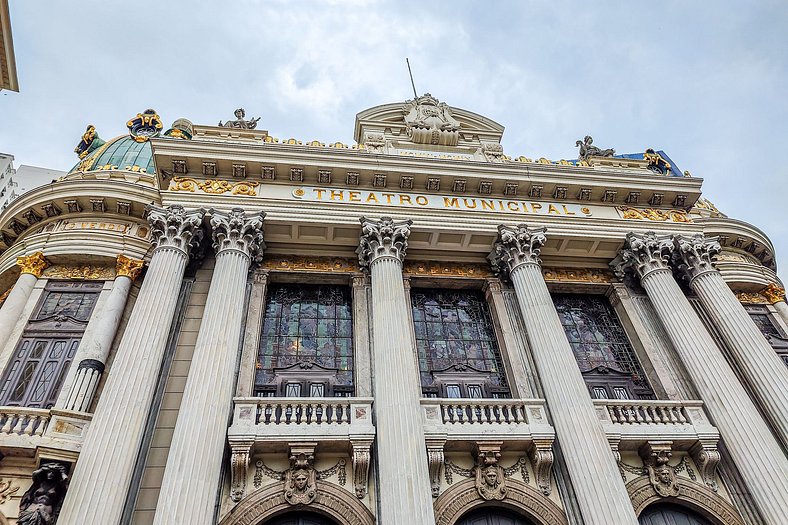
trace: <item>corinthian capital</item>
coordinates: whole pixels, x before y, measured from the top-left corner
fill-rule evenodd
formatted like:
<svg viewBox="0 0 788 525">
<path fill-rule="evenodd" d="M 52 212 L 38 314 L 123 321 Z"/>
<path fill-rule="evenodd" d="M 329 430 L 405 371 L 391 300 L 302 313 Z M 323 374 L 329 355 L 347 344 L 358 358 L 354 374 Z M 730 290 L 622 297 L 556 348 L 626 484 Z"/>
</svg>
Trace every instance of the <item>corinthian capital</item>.
<svg viewBox="0 0 788 525">
<path fill-rule="evenodd" d="M 257 261 L 262 258 L 262 252 L 265 247 L 263 239 L 263 221 L 266 214 L 262 211 L 247 217 L 245 211 L 239 208 L 235 208 L 228 212 L 211 210 L 210 224 L 213 230 L 212 236 L 214 249 L 217 254 L 223 251 L 234 250 L 242 252 L 252 260 Z"/>
<path fill-rule="evenodd" d="M 780 287 L 774 283 L 770 283 L 767 287 L 760 291 L 760 294 L 767 298 L 768 301 L 772 304 L 774 304 L 781 301 L 785 301 L 786 297 L 786 290 Z"/>
<path fill-rule="evenodd" d="M 502 225 L 498 227 L 499 236 L 488 258 L 492 268 L 496 274 L 506 275 L 510 273 L 519 265 L 528 263 L 541 264 L 540 254 L 541 248 L 546 242 L 546 228 L 529 229 L 524 223 L 513 227 Z"/>
<path fill-rule="evenodd" d="M 27 256 L 23 256 L 17 257 L 17 264 L 20 268 L 20 273 L 28 273 L 33 275 L 38 278 L 42 275 L 43 271 L 50 265 L 49 261 L 44 257 L 43 253 L 39 251 Z"/>
<path fill-rule="evenodd" d="M 360 220 L 362 227 L 359 246 L 357 251 L 359 258 L 359 263 L 362 268 L 368 267 L 377 260 L 384 257 L 398 258 L 402 263 L 406 254 L 407 244 L 410 233 L 411 220 L 395 221 L 389 217 L 383 217 L 378 221 L 373 220 L 362 217 Z"/>
<path fill-rule="evenodd" d="M 643 234 L 627 233 L 624 247 L 620 251 L 618 255 L 610 264 L 611 269 L 620 279 L 628 271 L 634 272 L 641 278 L 655 270 L 669 268 L 669 261 L 673 247 L 672 239 L 667 235 L 658 235 L 654 232 L 647 232 Z"/>
<path fill-rule="evenodd" d="M 690 281 L 699 275 L 711 271 L 716 271 L 713 265 L 714 259 L 719 252 L 721 248 L 717 237 L 709 238 L 699 233 L 692 236 L 674 235 L 673 240 L 675 248 L 673 252 L 673 263 L 677 271 L 685 278 Z"/>
<path fill-rule="evenodd" d="M 165 208 L 149 205 L 146 208 L 147 217 L 151 228 L 151 238 L 155 247 L 172 247 L 182 251 L 188 255 L 193 249 L 197 248 L 202 240 L 204 233 L 201 226 L 205 212 L 201 209 L 188 211 L 179 205 L 172 205 Z"/>
<path fill-rule="evenodd" d="M 144 261 L 132 258 L 119 254 L 116 260 L 116 276 L 125 276 L 134 281 L 141 271 L 143 267 Z"/>
</svg>

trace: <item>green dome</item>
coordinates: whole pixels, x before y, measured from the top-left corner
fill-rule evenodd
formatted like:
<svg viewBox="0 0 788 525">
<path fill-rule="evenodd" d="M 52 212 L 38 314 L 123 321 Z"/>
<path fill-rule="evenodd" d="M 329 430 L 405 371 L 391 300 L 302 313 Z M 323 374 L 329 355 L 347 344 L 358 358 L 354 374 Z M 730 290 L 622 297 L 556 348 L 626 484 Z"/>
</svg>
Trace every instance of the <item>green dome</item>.
<svg viewBox="0 0 788 525">
<path fill-rule="evenodd" d="M 130 135 L 123 135 L 106 142 L 78 163 L 71 169 L 70 173 L 100 170 L 121 170 L 154 174 L 155 170 L 151 146 L 148 140 L 140 142 Z"/>
</svg>

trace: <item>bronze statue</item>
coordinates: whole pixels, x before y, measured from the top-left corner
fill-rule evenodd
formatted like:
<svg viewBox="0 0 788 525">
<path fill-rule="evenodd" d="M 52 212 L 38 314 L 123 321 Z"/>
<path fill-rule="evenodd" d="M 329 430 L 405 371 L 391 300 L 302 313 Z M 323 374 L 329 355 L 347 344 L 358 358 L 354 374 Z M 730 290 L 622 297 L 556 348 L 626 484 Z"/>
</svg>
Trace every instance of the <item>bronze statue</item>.
<svg viewBox="0 0 788 525">
<path fill-rule="evenodd" d="M 17 521 L 18 525 L 53 525 L 56 521 L 67 489 L 68 479 L 65 466 L 58 463 L 46 463 L 32 473 L 33 484 L 22 497 L 20 503 L 20 513 Z"/>
<path fill-rule="evenodd" d="M 227 121 L 226 123 L 219 122 L 218 126 L 223 127 L 235 128 L 244 129 L 255 129 L 260 118 L 261 117 L 253 118 L 250 120 L 244 120 L 245 114 L 245 110 L 242 108 L 237 108 L 234 113 L 236 120 Z"/>
<path fill-rule="evenodd" d="M 580 148 L 579 153 L 579 160 L 587 160 L 590 156 L 611 157 L 615 154 L 615 150 L 611 148 L 602 150 L 596 146 L 592 145 L 594 139 L 590 136 L 585 136 L 583 141 L 576 141 L 576 145 Z"/>
</svg>

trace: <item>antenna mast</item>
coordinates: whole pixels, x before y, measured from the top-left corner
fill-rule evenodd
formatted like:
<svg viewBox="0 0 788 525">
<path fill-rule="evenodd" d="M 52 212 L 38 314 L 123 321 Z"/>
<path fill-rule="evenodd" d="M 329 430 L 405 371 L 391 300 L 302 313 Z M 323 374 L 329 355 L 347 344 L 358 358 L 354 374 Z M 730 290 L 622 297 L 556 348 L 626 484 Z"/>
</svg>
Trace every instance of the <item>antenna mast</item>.
<svg viewBox="0 0 788 525">
<path fill-rule="evenodd" d="M 418 98 L 418 96 L 416 90 L 411 68 L 409 61 L 409 60 L 406 56 L 406 61 L 409 73 L 412 86 L 414 95 L 414 99 Z"/>
</svg>

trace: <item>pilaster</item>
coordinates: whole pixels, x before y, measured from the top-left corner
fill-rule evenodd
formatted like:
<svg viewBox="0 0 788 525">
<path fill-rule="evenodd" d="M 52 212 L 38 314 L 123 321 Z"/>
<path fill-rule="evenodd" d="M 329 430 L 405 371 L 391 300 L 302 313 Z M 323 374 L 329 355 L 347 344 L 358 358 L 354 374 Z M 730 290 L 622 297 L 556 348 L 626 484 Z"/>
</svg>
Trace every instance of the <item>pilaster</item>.
<svg viewBox="0 0 788 525">
<path fill-rule="evenodd" d="M 143 435 L 176 305 L 179 290 L 190 252 L 202 241 L 203 232 L 201 228 L 204 213 L 201 209 L 188 211 L 179 205 L 165 208 L 149 206 L 147 210 L 153 248 L 148 270 L 116 354 L 79 457 L 58 522 L 62 525 L 82 525 L 88 523 L 119 524 Z M 109 476 L 113 482 L 98 483 Z"/>
<path fill-rule="evenodd" d="M 588 525 L 628 524 L 635 525 L 637 521 L 629 496 L 619 474 L 614 456 L 598 418 L 542 274 L 539 257 L 541 248 L 546 241 L 545 228 L 531 229 L 522 224 L 515 227 L 499 226 L 499 237 L 490 256 L 492 266 L 499 274 L 508 274 L 512 280 L 524 320 L 532 353 L 561 447 L 566 453 L 564 458 L 584 521 Z M 551 459 L 537 446 L 532 452 L 532 461 L 542 474 L 542 490 L 550 489 L 544 478 L 544 465 Z"/>
<path fill-rule="evenodd" d="M 788 509 L 788 461 L 779 444 L 705 328 L 675 280 L 668 264 L 674 245 L 673 239 L 650 232 L 642 235 L 631 233 L 627 235 L 625 246 L 611 266 L 620 275 L 630 270 L 640 277 L 642 286 L 646 291 L 672 342 L 729 449 L 732 456 L 760 509 L 767 524 L 776 525 L 784 522 L 785 509 Z M 695 273 L 695 278 L 715 274 L 703 263 Z"/>
<path fill-rule="evenodd" d="M 380 503 L 378 519 L 381 525 L 393 525 L 399 523 L 434 524 L 434 518 L 423 428 L 420 409 L 419 375 L 408 315 L 408 305 L 403 282 L 402 265 L 410 232 L 411 220 L 397 221 L 385 217 L 377 221 L 361 218 L 362 228 L 358 252 L 360 265 L 371 273 L 372 285 L 373 358 L 375 373 L 373 381 L 377 435 L 376 451 L 380 494 L 385 494 Z"/>
<path fill-rule="evenodd" d="M 183 523 L 211 523 L 214 515 L 226 436 L 228 417 L 232 409 L 235 373 L 238 359 L 247 275 L 252 261 L 261 259 L 263 247 L 263 212 L 247 217 L 243 209 L 234 209 L 229 212 L 211 211 L 210 222 L 216 261 L 203 315 L 164 473 L 154 525 L 173 525 Z M 234 463 L 238 466 L 248 460 L 248 455 L 234 451 Z"/>
</svg>

